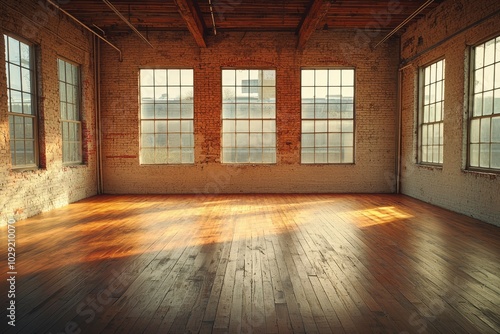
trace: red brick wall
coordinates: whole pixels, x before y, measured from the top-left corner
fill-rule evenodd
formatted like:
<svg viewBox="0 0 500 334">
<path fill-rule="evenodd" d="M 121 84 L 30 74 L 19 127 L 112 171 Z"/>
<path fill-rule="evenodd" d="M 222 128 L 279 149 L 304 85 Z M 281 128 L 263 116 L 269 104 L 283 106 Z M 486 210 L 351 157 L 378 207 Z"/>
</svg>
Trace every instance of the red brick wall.
<svg viewBox="0 0 500 334">
<path fill-rule="evenodd" d="M 149 33 L 148 37 L 155 48 L 151 49 L 135 35 L 113 36 L 113 41 L 123 49 L 123 62 L 119 62 L 117 52 L 103 45 L 102 65 L 104 190 L 109 193 L 205 193 L 222 192 L 226 193 L 245 192 L 390 192 L 394 190 L 395 142 L 396 85 L 398 57 L 398 45 L 395 39 L 373 51 L 368 43 L 357 42 L 356 48 L 351 48 L 359 32 L 323 31 L 314 32 L 304 51 L 296 50 L 296 36 L 292 33 L 222 33 L 208 39 L 208 47 L 200 50 L 188 32 Z M 195 83 L 195 166 L 139 166 L 138 77 L 139 68 L 172 68 L 193 67 Z M 321 165 L 313 166 L 300 164 L 300 68 L 309 66 L 328 67 L 354 67 L 356 71 L 356 96 L 355 165 Z M 221 99 L 221 71 L 223 67 L 254 68 L 275 68 L 277 76 L 277 163 L 273 165 L 228 165 L 220 163 Z"/>
<path fill-rule="evenodd" d="M 469 63 L 469 46 L 500 35 L 499 14 L 485 20 L 487 16 L 500 9 L 500 2 L 496 0 L 469 1 L 465 0 L 450 0 L 443 3 L 434 11 L 409 27 L 402 37 L 402 59 L 408 59 L 411 66 L 403 70 L 403 105 L 402 192 L 409 195 L 440 206 L 475 217 L 500 226 L 500 175 L 491 173 L 480 173 L 466 170 L 467 138 Z M 446 60 L 446 71 L 444 113 L 444 162 L 442 168 L 424 166 L 416 164 L 417 141 L 416 130 L 418 68 L 442 57 Z M 471 25 L 469 29 L 462 30 Z"/>
<path fill-rule="evenodd" d="M 96 155 L 95 128 L 94 81 L 92 58 L 92 43 L 88 34 L 59 14 L 44 5 L 44 1 L 2 1 L 0 15 L 0 59 L 3 65 L 5 52 L 3 35 L 8 34 L 28 41 L 36 46 L 36 64 L 38 84 L 40 168 L 32 171 L 14 171 L 11 166 L 7 106 L 5 65 L 0 67 L 0 224 L 4 224 L 8 218 L 22 219 L 40 212 L 49 210 L 92 195 L 96 193 Z M 57 57 L 65 58 L 81 65 L 83 95 L 82 99 L 83 125 L 85 141 L 84 155 L 85 165 L 72 167 L 62 166 L 62 140 L 60 120 Z"/>
</svg>

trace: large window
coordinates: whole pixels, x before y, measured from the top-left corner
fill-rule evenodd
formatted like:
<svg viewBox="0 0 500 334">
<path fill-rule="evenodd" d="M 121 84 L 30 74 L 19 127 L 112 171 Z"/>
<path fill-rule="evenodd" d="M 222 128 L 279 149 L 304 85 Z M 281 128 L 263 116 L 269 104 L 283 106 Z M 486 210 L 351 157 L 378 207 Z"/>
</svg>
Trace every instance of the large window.
<svg viewBox="0 0 500 334">
<path fill-rule="evenodd" d="M 13 168 L 29 168 L 37 166 L 37 139 L 36 128 L 37 124 L 36 105 L 36 98 L 34 80 L 34 74 L 33 47 L 18 40 L 4 34 L 5 46 L 6 72 L 7 82 L 8 107 L 11 159 Z"/>
<path fill-rule="evenodd" d="M 141 69 L 140 74 L 140 92 L 141 106 L 140 129 L 141 133 L 140 146 L 140 164 L 194 164 L 194 122 L 193 99 L 193 69 Z"/>
<path fill-rule="evenodd" d="M 354 163 L 354 69 L 302 69 L 302 125 L 301 148 L 301 162 L 305 164 L 348 163 Z"/>
<path fill-rule="evenodd" d="M 473 48 L 473 83 L 472 88 L 473 92 L 472 109 L 470 122 L 469 139 L 469 166 L 475 168 L 500 169 L 500 37 L 497 37 Z"/>
<path fill-rule="evenodd" d="M 276 163 L 276 107 L 275 70 L 258 70 L 224 69 L 222 73 L 223 104 L 222 117 L 222 163 Z"/>
<path fill-rule="evenodd" d="M 445 61 L 441 60 L 424 68 L 421 73 L 422 77 L 422 88 L 423 92 L 420 103 L 419 130 L 419 162 L 423 163 L 438 164 L 443 164 L 443 120 L 445 69 Z"/>
<path fill-rule="evenodd" d="M 62 134 L 62 153 L 63 163 L 68 164 L 78 164 L 82 162 L 82 143 L 80 105 L 80 74 L 79 67 L 61 59 L 58 59 L 59 88 L 60 100 L 60 107 Z"/>
</svg>

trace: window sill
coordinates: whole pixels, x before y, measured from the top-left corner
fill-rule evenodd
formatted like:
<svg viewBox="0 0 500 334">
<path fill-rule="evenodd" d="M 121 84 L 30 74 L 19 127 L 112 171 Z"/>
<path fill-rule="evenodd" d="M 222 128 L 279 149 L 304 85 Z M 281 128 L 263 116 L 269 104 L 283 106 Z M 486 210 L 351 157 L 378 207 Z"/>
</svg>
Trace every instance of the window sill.
<svg viewBox="0 0 500 334">
<path fill-rule="evenodd" d="M 160 166 L 164 167 L 165 166 L 180 167 L 184 167 L 195 166 L 195 164 L 193 163 L 158 163 L 154 164 L 139 164 L 140 167 L 156 167 Z"/>
<path fill-rule="evenodd" d="M 462 172 L 467 175 L 472 175 L 476 176 L 489 178 L 491 180 L 495 180 L 500 174 L 500 170 L 491 170 L 471 169 L 463 169 Z"/>
<path fill-rule="evenodd" d="M 352 162 L 344 163 L 305 163 L 301 162 L 300 165 L 303 166 L 353 166 L 357 164 Z"/>
<path fill-rule="evenodd" d="M 83 168 L 88 167 L 88 164 L 82 163 L 76 163 L 74 164 L 63 164 L 63 168 Z"/>
<path fill-rule="evenodd" d="M 34 172 L 41 171 L 45 170 L 45 169 L 38 166 L 26 166 L 22 167 L 15 167 L 11 168 L 11 172 L 14 173 Z"/>
<path fill-rule="evenodd" d="M 432 164 L 420 163 L 416 163 L 417 167 L 421 169 L 434 170 L 441 170 L 443 169 L 443 165 Z"/>
</svg>

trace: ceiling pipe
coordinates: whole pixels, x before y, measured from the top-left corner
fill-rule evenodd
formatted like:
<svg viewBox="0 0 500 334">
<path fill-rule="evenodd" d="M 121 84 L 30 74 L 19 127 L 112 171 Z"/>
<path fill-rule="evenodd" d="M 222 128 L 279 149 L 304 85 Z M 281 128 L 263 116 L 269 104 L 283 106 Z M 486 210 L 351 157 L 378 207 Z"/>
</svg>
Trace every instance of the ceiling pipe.
<svg viewBox="0 0 500 334">
<path fill-rule="evenodd" d="M 214 15 L 213 5 L 211 0 L 209 0 L 209 5 L 211 17 L 213 28 L 213 32 L 215 36 L 217 33 L 215 20 Z"/>
<path fill-rule="evenodd" d="M 103 0 L 104 3 L 125 23 L 144 41 L 152 48 L 154 48 L 152 44 L 132 25 L 128 19 L 123 16 L 116 8 L 116 7 L 107 0 Z"/>
<path fill-rule="evenodd" d="M 413 13 L 402 22 L 395 28 L 390 32 L 380 41 L 373 47 L 376 48 L 387 40 L 403 27 L 405 25 L 421 12 L 431 4 L 435 1 L 433 0 L 428 0 L 423 4 Z"/>
<path fill-rule="evenodd" d="M 123 59 L 121 50 L 109 41 L 98 34 L 75 17 L 63 9 L 58 5 L 51 0 L 47 0 L 47 2 L 72 19 L 80 25 L 96 36 L 110 46 L 119 52 L 119 60 L 122 61 Z"/>
</svg>

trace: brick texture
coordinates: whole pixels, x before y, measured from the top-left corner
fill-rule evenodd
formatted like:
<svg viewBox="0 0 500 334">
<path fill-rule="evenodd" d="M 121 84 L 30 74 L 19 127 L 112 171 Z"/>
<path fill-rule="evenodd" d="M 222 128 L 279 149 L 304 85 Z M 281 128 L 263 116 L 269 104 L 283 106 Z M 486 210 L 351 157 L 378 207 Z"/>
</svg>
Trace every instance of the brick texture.
<svg viewBox="0 0 500 334">
<path fill-rule="evenodd" d="M 402 192 L 430 203 L 480 219 L 487 222 L 500 226 L 500 175 L 492 173 L 480 173 L 466 170 L 469 76 L 469 46 L 477 44 L 500 34 L 499 14 L 486 18 L 500 9 L 500 3 L 496 0 L 485 0 L 475 1 L 459 0 L 444 2 L 433 12 L 411 25 L 402 36 L 402 56 L 411 66 L 403 70 L 403 104 L 402 179 Z M 417 164 L 417 124 L 418 68 L 443 57 L 446 62 L 446 72 L 444 114 L 444 162 L 442 168 L 424 166 Z"/>
<path fill-rule="evenodd" d="M 18 171 L 12 170 L 10 155 L 5 66 L 0 66 L 0 225 L 5 224 L 8 218 L 22 219 L 78 200 L 96 194 L 96 161 L 94 83 L 93 67 L 91 62 L 92 56 L 92 43 L 88 34 L 46 5 L 45 1 L 28 1 L 0 1 L 0 59 L 3 65 L 5 52 L 3 35 L 8 34 L 25 40 L 35 45 L 36 57 L 39 129 L 40 168 L 32 171 Z M 81 65 L 82 81 L 82 112 L 85 165 L 68 167 L 62 165 L 62 139 L 60 121 L 57 57 L 62 57 Z"/>
<path fill-rule="evenodd" d="M 149 33 L 148 36 L 155 49 L 150 48 L 135 35 L 113 36 L 113 41 L 123 49 L 123 62 L 119 62 L 117 53 L 109 47 L 103 47 L 102 68 L 102 89 L 104 190 L 108 193 L 228 193 L 333 192 L 393 192 L 395 187 L 391 179 L 395 168 L 395 123 L 397 87 L 398 45 L 395 39 L 374 50 L 370 47 L 372 40 L 358 40 L 356 49 L 352 46 L 360 32 L 330 31 L 315 31 L 303 52 L 296 49 L 297 36 L 292 33 L 220 33 L 207 39 L 208 47 L 202 50 L 197 47 L 192 36 L 188 32 Z M 190 166 L 161 165 L 144 167 L 139 164 L 139 109 L 138 74 L 140 68 L 180 68 L 194 68 L 195 138 L 195 164 Z M 221 129 L 221 68 L 275 68 L 277 77 L 277 163 L 273 165 L 229 165 L 220 163 Z M 355 165 L 300 165 L 301 108 L 300 103 L 300 71 L 302 67 L 354 67 L 356 71 L 356 96 Z"/>
</svg>

